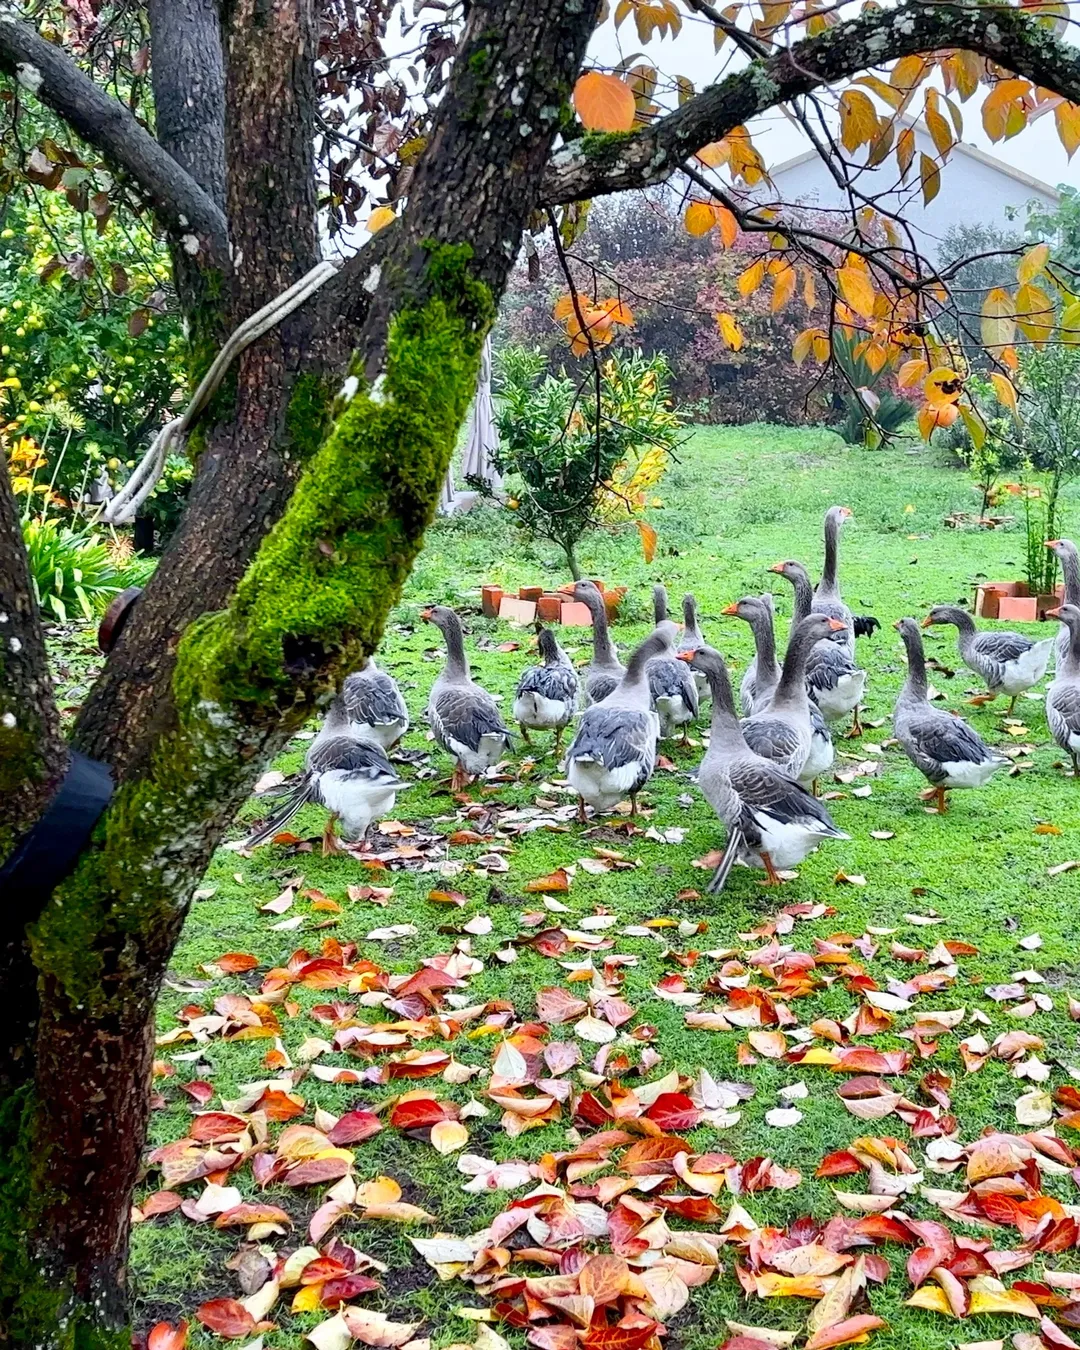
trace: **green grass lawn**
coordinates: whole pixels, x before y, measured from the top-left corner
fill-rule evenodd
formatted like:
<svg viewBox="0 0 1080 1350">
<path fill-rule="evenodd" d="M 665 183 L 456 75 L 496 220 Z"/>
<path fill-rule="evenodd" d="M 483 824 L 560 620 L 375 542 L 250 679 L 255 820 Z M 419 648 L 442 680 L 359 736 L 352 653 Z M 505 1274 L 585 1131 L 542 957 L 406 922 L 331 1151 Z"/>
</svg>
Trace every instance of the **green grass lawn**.
<svg viewBox="0 0 1080 1350">
<path fill-rule="evenodd" d="M 841 539 L 841 581 L 847 602 L 884 625 L 857 653 L 870 672 L 867 733 L 861 742 L 838 741 L 838 771 L 877 761 L 881 774 L 829 785 L 835 819 L 853 838 L 820 850 L 779 895 L 759 886 L 760 874 L 737 868 L 718 901 L 699 894 L 708 875 L 692 863 L 722 843 L 721 827 L 687 780 L 701 749 L 667 749 L 675 767 L 658 772 L 644 793 L 645 829 L 684 831 L 680 842 L 570 825 L 517 834 L 502 814 L 548 800 L 568 802 L 549 754 L 508 781 L 473 791 L 469 819 L 444 787 L 451 764 L 426 738 L 421 713 L 441 659 L 436 631 L 416 620 L 422 602 L 453 603 L 465 616 L 474 675 L 507 702 L 528 652 L 529 634 L 478 616 L 478 585 L 564 581 L 549 553 L 524 548 L 502 516 L 485 510 L 435 526 L 387 632 L 382 661 L 399 678 L 415 723 L 405 743 L 422 777 L 398 802 L 398 820 L 416 823 L 419 839 L 468 827 L 493 841 L 449 846 L 440 855 L 463 865 L 451 876 L 416 870 L 371 871 L 354 859 L 267 845 L 250 857 L 219 851 L 190 916 L 160 1002 L 159 1101 L 151 1129 L 155 1146 L 183 1138 L 195 1108 L 180 1084 L 195 1079 L 213 1083 L 209 1111 L 239 1097 L 243 1085 L 277 1076 L 262 1063 L 274 1039 L 174 1041 L 179 1010 L 233 993 L 256 996 L 267 970 L 333 939 L 397 975 L 464 940 L 483 965 L 462 992 L 489 1009 L 451 1041 L 421 1040 L 482 1073 L 461 1085 L 437 1077 L 346 1086 L 305 1075 L 302 1044 L 334 1035 L 309 1009 L 357 995 L 295 986 L 275 1009 L 308 1125 L 421 1088 L 441 1100 L 482 1102 L 498 1035 L 469 1035 L 501 1008 L 507 1028 L 537 1020 L 535 991 L 558 984 L 580 994 L 557 960 L 521 945 L 512 964 L 495 957 L 523 933 L 522 916 L 545 906 L 524 884 L 607 847 L 639 865 L 596 875 L 581 867 L 543 926 L 572 928 L 599 912 L 617 916 L 595 965 L 614 954 L 634 957 L 619 993 L 637 1013 L 623 1028 L 654 1027 L 651 1041 L 622 1035 L 613 1050 L 628 1057 L 627 1087 L 675 1072 L 752 1084 L 738 1124 L 722 1130 L 702 1123 L 685 1134 L 694 1152 L 725 1151 L 741 1162 L 763 1153 L 803 1175 L 798 1187 L 738 1197 L 761 1225 L 841 1212 L 832 1190 L 865 1192 L 866 1174 L 830 1182 L 813 1178 L 821 1157 L 867 1134 L 902 1139 L 921 1168 L 924 1145 L 897 1116 L 860 1122 L 837 1099 L 838 1073 L 764 1058 L 741 1063 L 747 1032 L 688 1030 L 683 1007 L 652 992 L 659 979 L 676 972 L 698 993 L 719 973 L 728 953 L 762 945 L 747 935 L 792 902 L 822 902 L 836 911 L 797 926 L 784 941 L 811 953 L 816 939 L 877 931 L 873 958 L 851 952 L 881 986 L 929 969 L 890 956 L 890 943 L 930 949 L 941 939 L 974 944 L 953 987 L 919 997 L 885 1034 L 858 1043 L 912 1050 L 898 1033 L 926 1010 L 967 1009 L 961 1028 L 941 1035 L 935 1056 L 914 1061 L 898 1087 L 918 1101 L 918 1081 L 931 1068 L 953 1077 L 952 1106 L 964 1144 L 991 1127 L 1017 1131 L 1014 1100 L 1034 1086 L 997 1060 L 967 1075 L 956 1046 L 961 1037 L 1020 1028 L 1044 1039 L 1051 1089 L 1077 1080 L 1080 1049 L 1065 1000 L 1079 991 L 1080 871 L 1049 876 L 1051 866 L 1080 857 L 1080 785 L 1064 777 L 1046 728 L 1041 697 L 1020 700 L 1011 729 L 998 707 L 966 708 L 975 678 L 959 664 L 950 630 L 927 634 L 927 653 L 956 671 L 932 680 L 993 744 L 1032 749 L 981 793 L 956 793 L 948 816 L 929 815 L 918 795 L 925 783 L 888 739 L 891 706 L 905 669 L 895 619 L 970 598 L 974 578 L 1021 575 L 1023 527 L 986 533 L 946 529 L 943 518 L 978 502 L 968 479 L 926 449 L 851 450 L 826 431 L 753 426 L 695 431 L 662 486 L 657 558 L 646 566 L 632 531 L 592 537 L 580 551 L 589 573 L 629 587 L 626 616 L 614 633 L 624 650 L 648 631 L 649 583 L 664 580 L 676 607 L 685 589 L 697 594 L 705 636 L 741 670 L 752 649 L 747 626 L 719 615 L 728 602 L 773 583 L 783 632 L 792 606 L 789 586 L 764 568 L 791 556 L 820 571 L 822 513 L 839 502 L 855 512 Z M 485 1304 L 469 1283 L 440 1279 L 412 1249 L 406 1234 L 475 1233 L 527 1191 L 467 1193 L 454 1156 L 390 1127 L 354 1147 L 357 1182 L 388 1174 L 438 1222 L 420 1226 L 348 1217 L 332 1231 L 389 1267 L 380 1290 L 352 1301 L 413 1323 L 439 1346 L 476 1340 L 476 1325 L 456 1310 Z M 240 1296 L 241 1231 L 196 1224 L 178 1211 L 135 1226 L 132 1273 L 138 1325 L 188 1316 L 206 1299 Z M 720 1251 L 723 1269 L 669 1320 L 665 1345 L 705 1350 L 727 1339 L 724 1320 L 801 1330 L 811 1306 L 805 1299 L 746 1299 L 732 1273 L 738 1251 Z M 907 1308 L 906 1248 L 884 1246 L 892 1275 L 869 1292 L 869 1307 L 889 1324 L 871 1339 L 882 1350 L 976 1342 L 1035 1327 L 1021 1318 L 985 1314 L 960 1324 L 939 1313 Z M 469 1118 L 466 1152 L 497 1160 L 533 1160 L 571 1148 L 569 1102 L 560 1120 L 509 1139 L 491 1102 L 486 1115 Z M 294 1217 L 291 1234 L 266 1239 L 265 1249 L 285 1253 L 306 1242 L 306 1224 L 328 1188 L 269 1185 L 263 1197 Z M 827 965 L 830 983 L 789 1003 L 800 1027 L 855 1011 L 859 995 Z M 1034 968 L 1054 1008 L 1018 1021 L 983 990 Z M 276 1305 L 266 1347 L 294 1347 L 328 1312 L 290 1313 L 291 1290 Z M 260 910 L 294 876 L 341 907 L 339 912 L 300 899 L 284 917 Z M 779 1129 L 765 1122 L 782 1086 L 806 1083 L 799 1124 Z M 214 978 L 202 966 L 225 952 L 251 953 L 259 969 Z M 312 1063 L 365 1070 L 381 1061 L 324 1051 Z M 393 886 L 387 905 L 348 899 L 348 886 Z M 941 1211 L 917 1193 L 897 1203 L 912 1217 L 941 1219 Z M 1068 1173 L 1046 1180 L 1046 1190 L 1068 1205 L 1080 1199 Z M 291 826 L 301 838 L 320 833 L 323 813 L 310 807 Z M 248 1163 L 225 1179 L 250 1199 L 260 1194 Z M 1017 1230 L 952 1226 L 1012 1248 Z M 462 909 L 430 902 L 429 891 L 450 886 L 468 897 Z M 418 931 L 395 941 L 367 941 L 368 932 L 402 923 Z M 476 860 L 503 844 L 509 871 L 492 873 Z M 925 1176 L 929 1187 L 962 1188 L 962 1173 Z M 298 769 L 306 743 L 298 739 L 277 767 Z M 586 637 L 566 629 L 566 642 L 584 659 Z M 360 1020 L 393 1020 L 376 1007 L 358 1007 Z M 633 1071 L 647 1048 L 659 1058 L 642 1076 Z M 266 807 L 249 803 L 234 837 Z M 865 885 L 836 884 L 837 871 L 865 878 Z M 193 1327 L 191 1345 L 221 1344 Z M 906 915 L 941 916 L 934 926 L 919 926 Z M 1047 1263 L 1077 1269 L 1074 1251 Z M 152 1167 L 142 1196 L 162 1186 Z M 650 918 L 685 922 L 644 931 Z M 1019 940 L 1038 933 L 1042 946 L 1025 950 Z M 1017 1278 L 1038 1279 L 1041 1257 Z M 587 1067 L 599 1046 L 580 1041 Z M 453 932 L 479 916 L 476 934 Z M 709 992 L 697 1010 L 725 1003 Z M 195 1198 L 203 1182 L 178 1187 Z M 500 1327 L 518 1345 L 523 1333 Z"/>
</svg>

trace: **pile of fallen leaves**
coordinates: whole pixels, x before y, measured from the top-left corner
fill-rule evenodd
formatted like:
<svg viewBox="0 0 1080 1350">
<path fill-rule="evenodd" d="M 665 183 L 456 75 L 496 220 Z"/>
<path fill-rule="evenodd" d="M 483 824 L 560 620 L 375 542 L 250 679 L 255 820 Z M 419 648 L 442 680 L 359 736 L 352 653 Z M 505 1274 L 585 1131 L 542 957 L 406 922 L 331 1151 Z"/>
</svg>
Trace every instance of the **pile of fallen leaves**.
<svg viewBox="0 0 1080 1350">
<path fill-rule="evenodd" d="M 628 927 L 604 906 L 573 918 L 566 900 L 576 873 L 635 866 L 619 851 L 601 849 L 523 887 L 537 907 L 517 910 L 518 938 L 479 949 L 494 927 L 486 915 L 440 926 L 449 948 L 398 973 L 366 953 L 417 934 L 411 923 L 370 928 L 361 944 L 328 936 L 268 970 L 246 953 L 228 952 L 202 968 L 208 979 L 173 983 L 193 998 L 159 1040 L 156 1105 L 190 1100 L 188 1131 L 148 1155 L 154 1180 L 133 1218 L 213 1225 L 240 1238 L 230 1266 L 239 1297 L 205 1301 L 193 1316 L 222 1339 L 254 1339 L 292 1313 L 327 1314 L 308 1335 L 318 1350 L 362 1345 L 427 1350 L 421 1322 L 392 1322 L 376 1308 L 392 1272 L 356 1244 L 370 1224 L 417 1225 L 409 1240 L 442 1281 L 460 1281 L 476 1350 L 506 1350 L 495 1324 L 518 1329 L 540 1350 L 658 1350 L 697 1287 L 719 1279 L 736 1281 L 746 1301 L 746 1321 L 728 1323 L 727 1350 L 803 1345 L 809 1350 L 863 1342 L 885 1324 L 873 1307 L 875 1290 L 904 1266 L 912 1308 L 960 1320 L 1002 1313 L 1031 1321 L 1016 1350 L 1074 1346 L 1066 1327 L 1080 1327 L 1080 1276 L 1046 1263 L 1078 1247 L 1080 1210 L 1046 1192 L 1078 1184 L 1080 1157 L 1059 1131 L 1080 1130 L 1080 1087 L 1049 1081 L 1062 1068 L 1039 1057 L 1045 1043 L 1021 1023 L 1056 1006 L 1037 971 L 1018 969 L 1008 983 L 977 990 L 962 974 L 976 947 L 947 939 L 911 946 L 883 927 L 794 942 L 799 925 L 834 913 L 824 904 L 790 905 L 727 949 L 672 948 L 705 936 L 705 924 L 661 917 Z M 638 956 L 617 951 L 622 936 L 654 940 L 667 970 L 646 995 L 679 1007 L 688 1030 L 731 1038 L 736 1062 L 749 1077 L 765 1061 L 789 1077 L 762 1114 L 771 1129 L 798 1131 L 804 1101 L 829 1078 L 854 1127 L 847 1147 L 812 1161 L 807 1215 L 779 1229 L 756 1222 L 742 1197 L 804 1187 L 804 1173 L 766 1156 L 742 1157 L 701 1140 L 737 1126 L 756 1087 L 665 1067 L 657 1032 L 626 993 Z M 504 1210 L 475 1232 L 443 1233 L 437 1216 L 404 1199 L 401 1183 L 364 1165 L 364 1143 L 384 1130 L 438 1151 L 468 1192 L 507 1195 Z M 993 1061 L 1016 1078 L 1015 1127 L 967 1141 L 953 1105 L 954 1077 L 933 1063 L 945 1045 L 971 1076 Z M 526 949 L 545 959 L 553 973 L 525 1006 L 473 997 L 469 984 L 490 962 L 511 963 Z M 264 1076 L 218 1104 L 203 1061 L 209 1042 L 265 1039 Z M 498 1130 L 513 1140 L 555 1123 L 566 1132 L 564 1150 L 495 1161 L 476 1144 Z M 336 903 L 294 879 L 263 910 L 277 920 L 302 896 L 316 928 Z M 771 1300 L 804 1300 L 809 1311 L 799 1333 L 768 1326 Z M 317 1105 L 320 1082 L 356 1087 L 356 1101 L 340 1116 Z M 848 1006 L 844 1016 L 805 1018 L 800 1002 L 841 991 Z M 187 1328 L 161 1323 L 149 1333 L 148 1350 L 180 1350 Z M 392 888 L 350 887 L 349 903 L 384 904 Z M 460 892 L 435 888 L 428 898 L 445 913 L 466 905 Z M 905 914 L 905 929 L 932 930 L 937 915 Z M 905 973 L 878 980 L 870 969 L 880 955 Z M 216 980 L 243 978 L 249 992 L 212 993 Z M 474 831 L 466 841 L 503 858 L 489 837 Z M 304 1191 L 302 1226 L 288 1197 Z M 1025 953 L 1038 948 L 1037 934 L 1018 943 Z M 820 1216 L 825 1183 L 833 1213 Z"/>
</svg>

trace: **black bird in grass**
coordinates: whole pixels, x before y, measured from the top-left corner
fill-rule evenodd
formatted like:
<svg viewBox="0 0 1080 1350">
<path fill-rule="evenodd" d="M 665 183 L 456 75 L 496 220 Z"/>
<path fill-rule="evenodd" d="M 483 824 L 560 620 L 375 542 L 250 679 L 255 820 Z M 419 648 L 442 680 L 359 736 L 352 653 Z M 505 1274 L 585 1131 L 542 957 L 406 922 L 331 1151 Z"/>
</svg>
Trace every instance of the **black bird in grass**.
<svg viewBox="0 0 1080 1350">
<path fill-rule="evenodd" d="M 855 637 L 872 637 L 875 631 L 881 627 L 881 623 L 876 617 L 868 615 L 854 615 L 853 620 L 853 626 Z"/>
</svg>

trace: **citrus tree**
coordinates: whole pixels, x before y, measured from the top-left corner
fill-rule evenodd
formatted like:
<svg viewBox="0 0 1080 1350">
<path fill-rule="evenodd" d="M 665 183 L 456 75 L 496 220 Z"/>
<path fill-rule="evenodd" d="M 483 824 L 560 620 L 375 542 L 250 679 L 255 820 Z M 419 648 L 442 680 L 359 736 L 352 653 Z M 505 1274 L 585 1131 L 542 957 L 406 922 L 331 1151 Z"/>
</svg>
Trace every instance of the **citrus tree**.
<svg viewBox="0 0 1080 1350">
<path fill-rule="evenodd" d="M 1048 114 L 1071 152 L 1080 138 L 1080 55 L 1062 36 L 1072 5 L 906 1 L 846 16 L 834 5 L 667 0 L 546 0 L 430 6 L 395 0 L 149 0 L 145 3 L 24 0 L 0 11 L 5 194 L 48 195 L 55 165 L 78 169 L 88 211 L 147 222 L 167 243 L 191 375 L 200 376 L 229 332 L 312 271 L 327 248 L 341 264 L 320 290 L 241 355 L 188 445 L 198 460 L 187 509 L 155 575 L 131 613 L 70 734 L 62 733 L 10 481 L 0 476 L 0 857 L 21 874 L 8 888 L 0 963 L 5 1014 L 0 1041 L 0 1329 L 12 1345 L 112 1348 L 129 1344 L 125 1271 L 131 1203 L 147 1123 L 154 1001 L 201 872 L 260 770 L 378 640 L 430 523 L 479 367 L 482 345 L 524 230 L 553 216 L 565 243 L 580 227 L 588 199 L 675 178 L 695 195 L 689 228 L 761 233 L 770 245 L 743 277 L 744 295 L 766 288 L 776 309 L 803 303 L 811 317 L 796 339 L 804 361 L 826 361 L 835 325 L 859 335 L 870 363 L 898 362 L 927 431 L 961 415 L 979 426 L 964 374 L 933 336 L 936 307 L 950 302 L 949 275 L 917 258 L 895 218 L 864 231 L 857 156 L 892 156 L 926 199 L 937 191 L 967 103 L 999 139 Z M 766 164 L 746 127 L 755 116 L 787 107 L 850 189 L 850 209 L 830 234 L 784 218 L 780 203 L 747 203 L 744 187 L 767 188 Z M 1016 280 L 975 322 L 998 363 L 993 385 L 1008 404 L 1017 341 L 1047 342 L 1076 323 L 1071 278 L 1039 244 L 1018 259 Z M 717 77 L 699 91 L 676 70 L 582 68 L 596 23 L 635 24 L 640 45 L 660 47 L 689 17 L 717 39 Z M 96 789 L 59 833 L 49 803 L 88 774 Z M 938 153 L 916 158 L 901 115 L 924 110 Z M 384 36 L 410 34 L 409 61 L 397 68 Z M 822 135 L 813 100 L 836 111 L 840 136 Z M 356 249 L 353 226 L 376 203 L 371 241 Z M 734 345 L 739 313 L 716 320 Z"/>
</svg>

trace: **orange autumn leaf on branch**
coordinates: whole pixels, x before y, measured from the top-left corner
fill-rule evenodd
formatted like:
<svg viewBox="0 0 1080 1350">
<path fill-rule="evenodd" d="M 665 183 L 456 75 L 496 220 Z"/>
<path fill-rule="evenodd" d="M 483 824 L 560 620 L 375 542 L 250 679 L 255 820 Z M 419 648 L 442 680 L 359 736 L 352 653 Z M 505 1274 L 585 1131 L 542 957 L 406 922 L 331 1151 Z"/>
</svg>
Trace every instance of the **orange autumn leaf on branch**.
<svg viewBox="0 0 1080 1350">
<path fill-rule="evenodd" d="M 584 295 L 566 293 L 556 303 L 552 312 L 553 318 L 563 326 L 570 340 L 571 353 L 581 356 L 590 351 L 590 339 L 593 346 L 600 347 L 608 345 L 614 337 L 614 326 L 630 327 L 634 322 L 633 313 L 625 303 L 614 297 L 595 301 Z"/>
<path fill-rule="evenodd" d="M 575 110 L 586 131 L 617 133 L 630 131 L 635 123 L 636 103 L 632 89 L 617 76 L 597 71 L 591 71 L 581 75 L 574 87 L 573 98 Z"/>
</svg>

